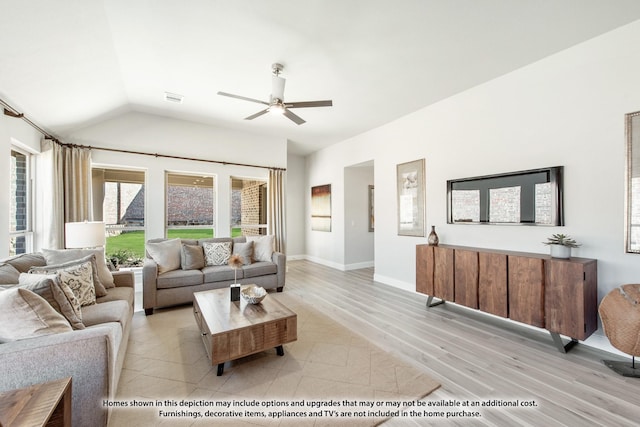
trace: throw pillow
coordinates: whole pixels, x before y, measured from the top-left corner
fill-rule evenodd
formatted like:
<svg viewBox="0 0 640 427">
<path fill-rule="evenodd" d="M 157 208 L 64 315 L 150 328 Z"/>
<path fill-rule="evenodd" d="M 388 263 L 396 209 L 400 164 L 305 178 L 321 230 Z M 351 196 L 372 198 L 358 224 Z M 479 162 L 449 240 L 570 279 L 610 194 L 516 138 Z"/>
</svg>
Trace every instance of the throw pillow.
<svg viewBox="0 0 640 427">
<path fill-rule="evenodd" d="M 0 264 L 0 284 L 16 284 L 20 273 L 16 268 L 9 264 Z"/>
<path fill-rule="evenodd" d="M 59 250 L 49 249 L 43 249 L 42 253 L 46 261 L 46 265 L 54 265 L 61 264 L 79 259 L 94 253 L 96 262 L 98 276 L 100 281 L 106 289 L 116 287 L 113 278 L 106 264 L 104 248 L 94 248 L 92 249 L 63 249 Z"/>
<path fill-rule="evenodd" d="M 45 274 L 21 273 L 19 279 L 19 287 L 27 289 L 34 292 L 44 298 L 55 310 L 63 315 L 69 322 L 73 329 L 85 329 L 82 319 L 81 305 L 78 300 L 68 286 L 60 281 L 57 274 Z"/>
<path fill-rule="evenodd" d="M 159 274 L 170 271 L 176 270 L 181 268 L 181 248 L 182 246 L 180 238 L 161 241 L 162 242 L 147 242 L 146 247 L 147 252 L 150 256 L 158 264 L 158 272 Z"/>
<path fill-rule="evenodd" d="M 238 255 L 242 258 L 244 266 L 251 264 L 253 256 L 254 248 L 253 242 L 247 242 L 245 243 L 234 243 L 233 248 L 233 254 Z"/>
<path fill-rule="evenodd" d="M 205 265 L 205 261 L 203 249 L 200 245 L 182 245 L 181 260 L 181 266 L 183 270 L 202 269 Z"/>
<path fill-rule="evenodd" d="M 226 265 L 231 255 L 232 242 L 203 242 L 202 244 L 205 258 L 205 262 L 207 266 L 218 265 Z"/>
<path fill-rule="evenodd" d="M 57 274 L 59 281 L 65 284 L 73 291 L 73 293 L 78 300 L 81 306 L 96 304 L 95 288 L 93 285 L 93 273 L 91 263 L 88 261 L 84 263 L 56 270 L 47 271 L 49 274 Z"/>
<path fill-rule="evenodd" d="M 39 267 L 32 267 L 29 271 L 29 273 L 34 273 L 51 274 L 55 273 L 59 270 L 64 269 L 69 267 L 73 267 L 86 262 L 91 262 L 92 270 L 92 279 L 95 290 L 96 297 L 106 296 L 107 292 L 100 280 L 98 274 L 98 268 L 95 255 L 91 253 L 90 255 L 73 261 L 55 265 L 50 265 Z"/>
<path fill-rule="evenodd" d="M 72 331 L 71 327 L 65 318 L 53 309 L 49 303 L 41 297 L 33 292 L 22 288 L 15 288 L 0 292 L 0 342 L 6 342 L 52 334 Z"/>
<path fill-rule="evenodd" d="M 21 254 L 8 258 L 3 261 L 6 264 L 10 264 L 17 270 L 21 273 L 26 272 L 33 266 L 41 266 L 46 265 L 46 261 L 42 254 L 36 253 L 24 253 L 26 254 Z"/>
<path fill-rule="evenodd" d="M 247 236 L 247 241 L 253 241 L 254 245 L 254 250 L 253 257 L 255 261 L 272 261 L 272 256 L 274 251 L 275 243 L 275 235 L 265 235 L 263 236 Z"/>
</svg>

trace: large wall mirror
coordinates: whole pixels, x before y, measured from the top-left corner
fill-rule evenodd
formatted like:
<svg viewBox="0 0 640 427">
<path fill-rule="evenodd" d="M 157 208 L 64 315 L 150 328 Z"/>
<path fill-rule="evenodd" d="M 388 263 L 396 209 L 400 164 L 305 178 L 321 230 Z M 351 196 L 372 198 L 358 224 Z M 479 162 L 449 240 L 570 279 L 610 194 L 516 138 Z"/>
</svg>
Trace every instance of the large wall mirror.
<svg viewBox="0 0 640 427">
<path fill-rule="evenodd" d="M 563 166 L 553 167 L 506 173 L 447 181 L 448 211 L 448 223 L 459 224 L 514 224 L 564 226 L 562 202 Z"/>
<path fill-rule="evenodd" d="M 626 115 L 627 150 L 626 154 L 627 167 L 626 176 L 626 251 L 632 253 L 640 253 L 640 111 L 632 113 Z"/>
</svg>

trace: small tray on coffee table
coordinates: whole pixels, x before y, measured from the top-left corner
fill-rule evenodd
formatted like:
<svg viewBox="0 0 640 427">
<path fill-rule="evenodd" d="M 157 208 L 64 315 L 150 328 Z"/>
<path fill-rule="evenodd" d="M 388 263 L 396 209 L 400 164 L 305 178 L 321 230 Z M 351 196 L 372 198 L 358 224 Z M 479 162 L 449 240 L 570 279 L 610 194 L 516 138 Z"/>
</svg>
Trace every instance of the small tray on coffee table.
<svg viewBox="0 0 640 427">
<path fill-rule="evenodd" d="M 194 293 L 194 316 L 198 325 L 207 354 L 211 361 L 212 365 L 218 365 L 217 376 L 223 375 L 225 362 L 243 357 L 272 348 L 276 349 L 278 355 L 285 355 L 282 345 L 297 340 L 297 315 L 280 302 L 268 295 L 258 304 L 248 304 L 243 301 L 230 301 L 230 288 L 219 289 Z"/>
</svg>

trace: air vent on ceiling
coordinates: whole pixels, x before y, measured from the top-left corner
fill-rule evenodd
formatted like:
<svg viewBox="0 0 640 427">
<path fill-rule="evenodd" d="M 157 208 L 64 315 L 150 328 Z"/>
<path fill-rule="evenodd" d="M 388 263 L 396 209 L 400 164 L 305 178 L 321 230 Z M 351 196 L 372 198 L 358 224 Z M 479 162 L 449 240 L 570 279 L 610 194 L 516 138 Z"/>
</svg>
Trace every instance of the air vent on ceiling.
<svg viewBox="0 0 640 427">
<path fill-rule="evenodd" d="M 179 94 L 169 93 L 171 92 L 165 92 L 165 100 L 169 102 L 180 103 L 184 102 L 183 101 L 184 96 Z"/>
</svg>

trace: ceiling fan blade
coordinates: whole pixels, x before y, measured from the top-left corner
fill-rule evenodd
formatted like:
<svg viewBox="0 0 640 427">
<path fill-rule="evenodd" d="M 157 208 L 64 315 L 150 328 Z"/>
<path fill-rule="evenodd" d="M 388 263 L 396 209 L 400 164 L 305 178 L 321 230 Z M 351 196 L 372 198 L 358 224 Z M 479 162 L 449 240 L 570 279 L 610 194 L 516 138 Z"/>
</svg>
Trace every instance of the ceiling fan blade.
<svg viewBox="0 0 640 427">
<path fill-rule="evenodd" d="M 285 110 L 283 113 L 284 117 L 285 116 L 294 122 L 298 125 L 300 125 L 306 122 L 306 121 L 292 112 L 286 109 Z"/>
<path fill-rule="evenodd" d="M 296 102 L 290 103 L 285 103 L 286 107 L 289 108 L 296 108 L 319 107 L 328 107 L 332 106 L 332 100 L 323 100 L 321 101 Z"/>
<path fill-rule="evenodd" d="M 245 118 L 245 120 L 251 120 L 267 113 L 268 111 L 268 109 L 264 109 L 264 110 L 258 112 Z"/>
<path fill-rule="evenodd" d="M 266 105 L 269 105 L 269 103 L 264 101 L 258 100 L 251 98 L 246 97 L 232 94 L 220 91 L 216 93 L 219 95 L 238 99 L 252 102 L 259 103 Z"/>
</svg>

